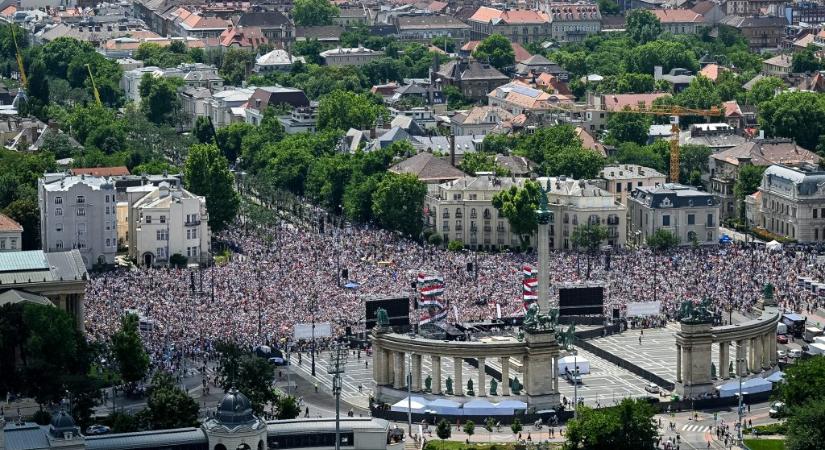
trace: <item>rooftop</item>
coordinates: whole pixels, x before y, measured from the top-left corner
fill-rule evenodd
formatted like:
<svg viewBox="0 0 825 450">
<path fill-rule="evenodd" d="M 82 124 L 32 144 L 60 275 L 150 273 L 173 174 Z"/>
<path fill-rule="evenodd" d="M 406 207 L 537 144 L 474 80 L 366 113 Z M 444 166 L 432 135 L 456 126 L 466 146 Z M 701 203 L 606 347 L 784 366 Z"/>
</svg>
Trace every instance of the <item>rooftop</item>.
<svg viewBox="0 0 825 450">
<path fill-rule="evenodd" d="M 665 178 L 665 175 L 652 168 L 633 164 L 620 164 L 622 165 L 605 166 L 603 170 L 600 172 L 599 177 L 610 180 L 623 180 L 641 178 L 659 178 L 657 177 Z"/>
<path fill-rule="evenodd" d="M 427 152 L 422 152 L 412 157 L 402 161 L 390 167 L 389 171 L 401 174 L 406 173 L 416 175 L 421 181 L 438 181 L 445 180 L 456 179 L 466 176 L 462 171 L 454 167 L 447 161 L 437 157 L 431 153 Z"/>
<path fill-rule="evenodd" d="M 0 232 L 22 232 L 23 228 L 20 224 L 11 218 L 4 214 L 0 213 Z"/>
<path fill-rule="evenodd" d="M 79 280 L 87 278 L 87 271 L 78 250 L 59 252 L 45 253 L 39 249 L 34 251 L 4 252 L 0 253 L 0 284 L 23 285 L 27 283 L 48 282 L 68 280 Z"/>
</svg>

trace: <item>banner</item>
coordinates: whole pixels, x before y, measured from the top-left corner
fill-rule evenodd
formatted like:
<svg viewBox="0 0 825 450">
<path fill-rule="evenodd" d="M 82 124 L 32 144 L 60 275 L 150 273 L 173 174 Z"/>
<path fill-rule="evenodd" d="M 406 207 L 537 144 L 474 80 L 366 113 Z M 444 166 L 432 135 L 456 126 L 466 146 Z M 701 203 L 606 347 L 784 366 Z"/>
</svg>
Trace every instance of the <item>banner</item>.
<svg viewBox="0 0 825 450">
<path fill-rule="evenodd" d="M 313 338 L 312 323 L 298 323 L 294 325 L 293 338 L 295 340 L 308 340 Z M 331 324 L 328 322 L 315 323 L 314 337 L 319 338 L 332 337 L 332 331 Z"/>
<path fill-rule="evenodd" d="M 658 301 L 654 302 L 633 302 L 627 303 L 626 317 L 639 317 L 659 315 L 661 310 L 661 302 Z"/>
<path fill-rule="evenodd" d="M 443 277 L 438 274 L 419 272 L 417 279 L 417 288 L 419 295 L 418 305 L 419 307 L 419 325 L 442 321 L 447 317 L 446 304 L 442 297 L 444 290 L 444 284 Z"/>
<path fill-rule="evenodd" d="M 538 300 L 538 290 L 537 292 L 538 284 L 537 273 L 536 269 L 526 263 L 522 269 L 523 278 L 522 282 L 523 286 L 523 308 L 525 312 L 530 306 L 533 303 Z"/>
</svg>

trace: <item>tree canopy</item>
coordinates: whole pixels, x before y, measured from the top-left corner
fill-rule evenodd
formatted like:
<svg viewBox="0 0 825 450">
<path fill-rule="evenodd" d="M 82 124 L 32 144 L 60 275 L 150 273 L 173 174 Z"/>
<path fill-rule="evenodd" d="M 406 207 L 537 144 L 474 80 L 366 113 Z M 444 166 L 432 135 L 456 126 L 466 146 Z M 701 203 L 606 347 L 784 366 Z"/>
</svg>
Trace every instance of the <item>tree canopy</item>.
<svg viewBox="0 0 825 450">
<path fill-rule="evenodd" d="M 662 27 L 658 18 L 651 12 L 645 9 L 635 9 L 626 14 L 625 27 L 627 33 L 634 42 L 638 44 L 645 44 L 657 38 L 662 32 Z"/>
<path fill-rule="evenodd" d="M 137 315 L 132 314 L 126 314 L 121 319 L 121 329 L 112 336 L 112 348 L 113 354 L 118 365 L 118 369 L 121 379 L 127 383 L 134 383 L 141 380 L 146 374 L 149 367 L 149 358 L 146 352 L 138 331 L 139 320 Z"/>
<path fill-rule="evenodd" d="M 197 195 L 205 196 L 210 228 L 215 232 L 221 231 L 234 219 L 240 204 L 240 197 L 233 187 L 234 178 L 229 169 L 227 160 L 220 152 L 215 144 L 196 144 L 191 147 L 184 168 L 184 182 L 189 191 Z"/>
<path fill-rule="evenodd" d="M 568 422 L 565 435 L 566 439 L 564 446 L 565 450 L 655 450 L 658 436 L 656 426 L 653 421 L 654 412 L 651 406 L 642 399 L 624 399 L 614 408 L 592 409 L 585 407 L 577 407 L 578 418 Z"/>
<path fill-rule="evenodd" d="M 426 186 L 413 175 L 388 173 L 378 184 L 373 196 L 372 212 L 376 220 L 385 228 L 398 231 L 409 236 L 418 237 L 422 228 L 422 212 L 421 208 L 426 194 Z"/>
<path fill-rule="evenodd" d="M 332 24 L 333 18 L 338 16 L 340 12 L 338 7 L 327 0 L 295 0 L 292 11 L 293 18 L 295 25 L 304 26 L 311 26 L 328 25 Z"/>
<path fill-rule="evenodd" d="M 526 248 L 529 244 L 531 235 L 536 231 L 538 225 L 535 212 L 538 207 L 543 190 L 537 181 L 526 181 L 523 187 L 512 186 L 495 194 L 492 201 L 493 206 L 507 219 L 514 234 L 518 235 L 522 248 Z"/>
<path fill-rule="evenodd" d="M 509 40 L 501 34 L 495 33 L 482 40 L 472 53 L 477 60 L 487 62 L 493 66 L 500 70 L 508 66 L 512 66 L 515 61 L 515 53 Z"/>
<path fill-rule="evenodd" d="M 322 97 L 319 102 L 318 111 L 318 128 L 324 130 L 338 130 L 345 131 L 350 128 L 363 129 L 369 129 L 375 126 L 377 118 L 387 116 L 387 109 L 370 94 L 361 94 L 340 90 L 336 90 Z"/>
<path fill-rule="evenodd" d="M 759 122 L 768 136 L 793 138 L 802 148 L 811 150 L 815 149 L 820 138 L 825 132 L 825 96 L 811 92 L 786 92 L 761 103 L 760 108 Z"/>
</svg>

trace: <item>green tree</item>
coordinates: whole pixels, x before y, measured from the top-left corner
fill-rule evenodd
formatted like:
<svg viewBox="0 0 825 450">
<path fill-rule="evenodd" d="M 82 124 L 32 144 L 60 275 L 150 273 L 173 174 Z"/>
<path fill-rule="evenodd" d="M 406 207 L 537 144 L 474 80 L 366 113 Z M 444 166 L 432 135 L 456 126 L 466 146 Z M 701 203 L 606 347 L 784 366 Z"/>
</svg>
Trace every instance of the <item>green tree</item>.
<svg viewBox="0 0 825 450">
<path fill-rule="evenodd" d="M 462 250 L 466 247 L 465 246 L 463 242 L 459 240 L 450 240 L 447 247 L 448 251 L 457 252 Z"/>
<path fill-rule="evenodd" d="M 648 247 L 658 252 L 664 253 L 677 246 L 679 243 L 678 237 L 670 231 L 663 228 L 659 228 L 650 236 L 646 240 Z"/>
<path fill-rule="evenodd" d="M 339 8 L 327 0 L 295 0 L 292 12 L 293 18 L 295 25 L 304 26 L 308 26 L 331 25 L 334 17 L 338 16 L 340 12 Z"/>
<path fill-rule="evenodd" d="M 625 63 L 628 71 L 645 74 L 653 74 L 655 66 L 662 66 L 665 74 L 674 68 L 684 68 L 695 72 L 699 67 L 698 60 L 693 50 L 686 44 L 682 42 L 663 40 L 654 40 L 632 48 L 628 53 Z M 647 10 L 633 10 L 643 14 L 652 14 Z"/>
<path fill-rule="evenodd" d="M 184 168 L 184 181 L 189 191 L 197 195 L 206 196 L 206 204 L 209 215 L 209 225 L 213 232 L 218 232 L 222 230 L 235 218 L 240 202 L 240 197 L 233 187 L 233 176 L 229 169 L 227 160 L 214 144 L 199 144 L 191 146 Z"/>
<path fill-rule="evenodd" d="M 757 191 L 767 166 L 757 166 L 749 164 L 740 168 L 734 188 L 734 194 L 738 201 L 744 202 L 745 197 Z"/>
<path fill-rule="evenodd" d="M 731 101 L 741 97 L 744 92 L 743 83 L 739 75 L 732 71 L 724 70 L 719 75 L 716 81 L 716 89 L 720 97 L 721 101 Z"/>
<path fill-rule="evenodd" d="M 134 383 L 143 379 L 146 374 L 149 367 L 149 358 L 146 352 L 138 330 L 139 320 L 138 316 L 131 314 L 126 314 L 121 319 L 121 328 L 111 337 L 112 350 L 115 360 L 117 361 L 119 374 L 122 380 L 127 383 Z"/>
<path fill-rule="evenodd" d="M 277 397 L 271 385 L 271 381 L 274 377 L 274 367 L 267 360 L 256 355 L 245 351 L 233 343 L 221 342 L 217 346 L 220 356 L 217 377 L 218 384 L 226 391 L 234 387 L 249 398 L 254 411 L 258 414 L 262 413 L 267 403 L 275 401 Z"/>
<path fill-rule="evenodd" d="M 598 0 L 598 4 L 600 12 L 604 15 L 617 15 L 621 12 L 619 6 L 616 1 L 612 0 Z"/>
<path fill-rule="evenodd" d="M 821 94 L 809 92 L 789 92 L 784 93 L 764 102 L 760 106 L 759 122 L 767 135 L 772 136 L 792 138 L 802 147 L 808 149 L 815 149 L 821 135 L 825 134 L 825 100 Z"/>
<path fill-rule="evenodd" d="M 625 25 L 626 32 L 635 43 L 640 45 L 645 44 L 656 39 L 662 32 L 662 27 L 658 18 L 650 11 L 643 9 L 635 9 L 626 14 Z"/>
<path fill-rule="evenodd" d="M 441 246 L 443 242 L 443 239 L 441 235 L 437 233 L 432 233 L 427 240 L 429 244 L 436 246 Z"/>
<path fill-rule="evenodd" d="M 498 175 L 504 175 L 506 171 L 495 164 L 495 159 L 493 155 L 481 152 L 475 152 L 473 153 L 465 153 L 462 158 L 461 162 L 459 166 L 461 170 L 469 174 L 474 175 L 478 172 L 492 172 Z"/>
<path fill-rule="evenodd" d="M 436 433 L 440 440 L 446 440 L 450 438 L 452 429 L 450 423 L 443 419 L 438 423 L 436 429 Z"/>
<path fill-rule="evenodd" d="M 379 173 L 368 176 L 365 176 L 359 173 L 355 173 L 353 177 L 345 188 L 344 195 L 344 212 L 348 219 L 361 223 L 367 223 L 372 217 L 373 194 L 377 189 L 385 174 Z"/>
<path fill-rule="evenodd" d="M 301 410 L 295 398 L 296 397 L 283 395 L 278 397 L 277 402 L 277 412 L 276 416 L 278 420 L 288 420 L 297 418 L 300 414 Z"/>
<path fill-rule="evenodd" d="M 629 112 L 618 112 L 610 115 L 608 119 L 607 127 L 609 134 L 608 141 L 614 145 L 626 142 L 632 142 L 640 145 L 644 145 L 648 138 L 650 126 L 652 123 L 652 117 L 647 115 Z"/>
<path fill-rule="evenodd" d="M 473 56 L 478 60 L 487 62 L 493 66 L 500 70 L 506 67 L 511 66 L 515 63 L 515 54 L 511 43 L 507 38 L 500 34 L 496 33 L 489 36 L 480 43 L 473 52 Z"/>
<path fill-rule="evenodd" d="M 475 431 L 475 423 L 471 420 L 467 420 L 463 426 L 463 430 L 468 437 L 468 441 L 471 438 Z M 484 389 L 483 385 L 480 389 Z"/>
<path fill-rule="evenodd" d="M 674 97 L 675 103 L 686 108 L 699 109 L 710 109 L 717 106 L 721 109 L 722 100 L 713 82 L 708 78 L 698 74 L 691 82 L 688 87 Z"/>
<path fill-rule="evenodd" d="M 763 102 L 772 99 L 778 90 L 783 90 L 787 87 L 779 77 L 769 76 L 758 80 L 753 85 L 750 90 L 745 96 L 746 102 L 752 105 L 759 105 Z"/>
<path fill-rule="evenodd" d="M 183 86 L 183 79 L 176 77 L 157 77 L 146 72 L 141 79 L 139 90 L 141 97 L 141 108 L 152 123 L 160 124 L 176 125 L 180 118 L 179 114 L 181 106 L 177 91 L 178 87 Z"/>
<path fill-rule="evenodd" d="M 600 92 L 607 93 L 645 93 L 653 91 L 655 87 L 655 81 L 652 74 L 628 73 L 623 73 L 618 75 L 606 77 L 597 87 Z M 603 0 L 608 1 L 612 2 L 612 0 Z"/>
<path fill-rule="evenodd" d="M 544 173 L 551 176 L 567 175 L 577 179 L 587 179 L 596 177 L 599 172 L 605 165 L 605 158 L 595 151 L 579 147 L 563 149 L 550 155 L 546 160 L 544 166 Z"/>
<path fill-rule="evenodd" d="M 608 231 L 606 227 L 602 225 L 593 223 L 589 223 L 576 226 L 571 235 L 571 242 L 575 249 L 585 251 L 587 255 L 587 271 L 586 278 L 589 279 L 591 270 L 591 259 L 598 251 L 601 247 L 602 243 L 608 236 Z"/>
<path fill-rule="evenodd" d="M 451 37 L 445 36 L 441 36 L 432 39 L 430 43 L 431 45 L 443 50 L 447 53 L 454 53 L 456 47 L 455 43 Z"/>
<path fill-rule="evenodd" d="M 238 157 L 242 155 L 244 141 L 246 137 L 257 131 L 256 127 L 250 124 L 243 122 L 238 122 L 219 129 L 214 135 L 217 140 L 217 144 L 222 153 L 228 160 L 232 162 L 236 161 Z"/>
<path fill-rule="evenodd" d="M 345 189 L 352 174 L 353 167 L 350 155 L 346 154 L 335 154 L 317 159 L 311 164 L 306 183 L 306 192 L 309 197 L 323 205 L 336 211 L 343 201 Z"/>
<path fill-rule="evenodd" d="M 507 219 L 510 225 L 512 232 L 518 235 L 522 248 L 528 248 L 530 235 L 534 233 L 537 228 L 537 221 L 535 212 L 538 207 L 543 190 L 537 181 L 526 181 L 523 187 L 512 186 L 507 190 L 503 190 L 495 194 L 492 201 L 493 206 Z"/>
<path fill-rule="evenodd" d="M 557 125 L 559 126 L 543 127 L 538 129 L 533 133 L 520 138 L 514 152 L 537 163 L 540 167 L 540 172 L 548 176 L 567 175 L 577 178 L 593 178 L 604 165 L 604 159 L 597 153 L 582 148 L 581 141 L 577 136 L 574 128 L 570 125 Z"/>
<path fill-rule="evenodd" d="M 427 187 L 413 175 L 388 173 L 381 181 L 373 195 L 372 214 L 382 227 L 389 229 L 396 230 L 405 235 L 416 236 L 420 234 L 422 226 L 422 207 Z"/>
<path fill-rule="evenodd" d="M 41 248 L 40 237 L 40 217 L 38 203 L 33 199 L 25 198 L 27 199 L 19 199 L 12 202 L 3 209 L 3 213 L 20 224 L 23 228 L 21 250 L 36 250 Z"/>
<path fill-rule="evenodd" d="M 387 116 L 387 109 L 378 103 L 374 97 L 370 95 L 338 90 L 322 97 L 319 101 L 318 114 L 318 128 L 322 130 L 340 130 L 345 131 L 350 128 L 363 129 L 369 129 L 375 125 L 378 118 Z"/>
<path fill-rule="evenodd" d="M 825 358 L 808 358 L 786 368 L 784 380 L 780 385 L 779 392 L 781 399 L 792 412 L 794 408 L 802 406 L 809 400 L 821 400 L 825 399 Z"/>
<path fill-rule="evenodd" d="M 510 426 L 511 430 L 514 434 L 517 434 L 521 432 L 523 428 L 521 421 L 517 418 L 515 418 L 511 424 Z"/>
<path fill-rule="evenodd" d="M 220 75 L 225 79 L 228 84 L 238 86 L 243 82 L 255 60 L 255 54 L 251 51 L 245 49 L 231 48 L 223 54 L 223 61 L 220 68 Z"/>
<path fill-rule="evenodd" d="M 199 143 L 206 144 L 213 143 L 215 140 L 215 130 L 210 118 L 206 116 L 198 116 L 193 126 L 192 134 Z M 231 125 L 238 125 L 245 124 L 245 121 L 240 123 L 234 123 Z"/>
<path fill-rule="evenodd" d="M 197 402 L 185 391 L 176 385 L 171 375 L 165 372 L 157 372 L 152 379 L 152 388 L 147 400 L 147 408 L 146 412 L 152 429 L 172 429 L 197 426 L 199 406 Z"/>
<path fill-rule="evenodd" d="M 616 408 L 592 409 L 585 407 L 577 407 L 578 417 L 568 422 L 568 426 L 566 434 L 565 450 L 604 449 L 627 450 L 655 450 L 658 437 L 656 427 L 653 421 L 653 411 L 650 405 L 643 400 L 631 399 L 624 399 Z"/>
<path fill-rule="evenodd" d="M 668 167 L 667 162 L 669 158 L 669 146 L 667 141 L 657 141 L 652 144 L 643 146 L 631 142 L 627 142 L 619 145 L 616 155 L 617 162 L 624 164 L 636 164 L 651 168 L 663 173 L 667 171 Z"/>
<path fill-rule="evenodd" d="M 324 49 L 323 45 L 316 39 L 310 39 L 308 40 L 295 42 L 292 49 L 293 53 L 296 55 L 302 56 L 306 59 L 307 63 L 319 65 L 323 64 L 323 60 L 320 56 L 320 54 Z"/>
<path fill-rule="evenodd" d="M 816 54 L 820 49 L 815 44 L 810 44 L 809 46 L 801 51 L 795 52 L 792 59 L 792 73 L 798 73 L 813 72 L 821 70 L 823 67 L 822 61 Z"/>
<path fill-rule="evenodd" d="M 817 400 L 812 400 L 802 405 L 795 407 L 787 421 L 788 427 L 787 438 L 785 442 L 785 448 L 788 450 L 816 450 L 822 448 L 822 443 L 825 442 L 825 429 L 822 425 L 825 421 L 825 400 L 821 398 Z"/>
<path fill-rule="evenodd" d="M 708 161 L 712 151 L 709 147 L 702 145 L 691 145 L 689 144 L 680 146 L 680 182 L 700 187 L 700 184 L 693 183 L 691 179 L 695 173 L 706 173 L 709 171 L 708 166 Z"/>
</svg>

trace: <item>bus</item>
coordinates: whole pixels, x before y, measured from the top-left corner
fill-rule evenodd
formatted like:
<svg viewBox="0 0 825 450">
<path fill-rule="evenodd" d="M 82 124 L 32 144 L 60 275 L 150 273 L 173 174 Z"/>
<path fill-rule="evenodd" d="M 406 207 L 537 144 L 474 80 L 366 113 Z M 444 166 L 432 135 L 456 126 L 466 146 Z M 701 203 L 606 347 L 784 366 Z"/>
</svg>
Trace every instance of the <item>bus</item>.
<svg viewBox="0 0 825 450">
<path fill-rule="evenodd" d="M 806 317 L 799 314 L 793 313 L 787 313 L 782 316 L 781 322 L 787 326 L 788 333 L 796 337 L 801 338 L 805 330 Z"/>
</svg>

